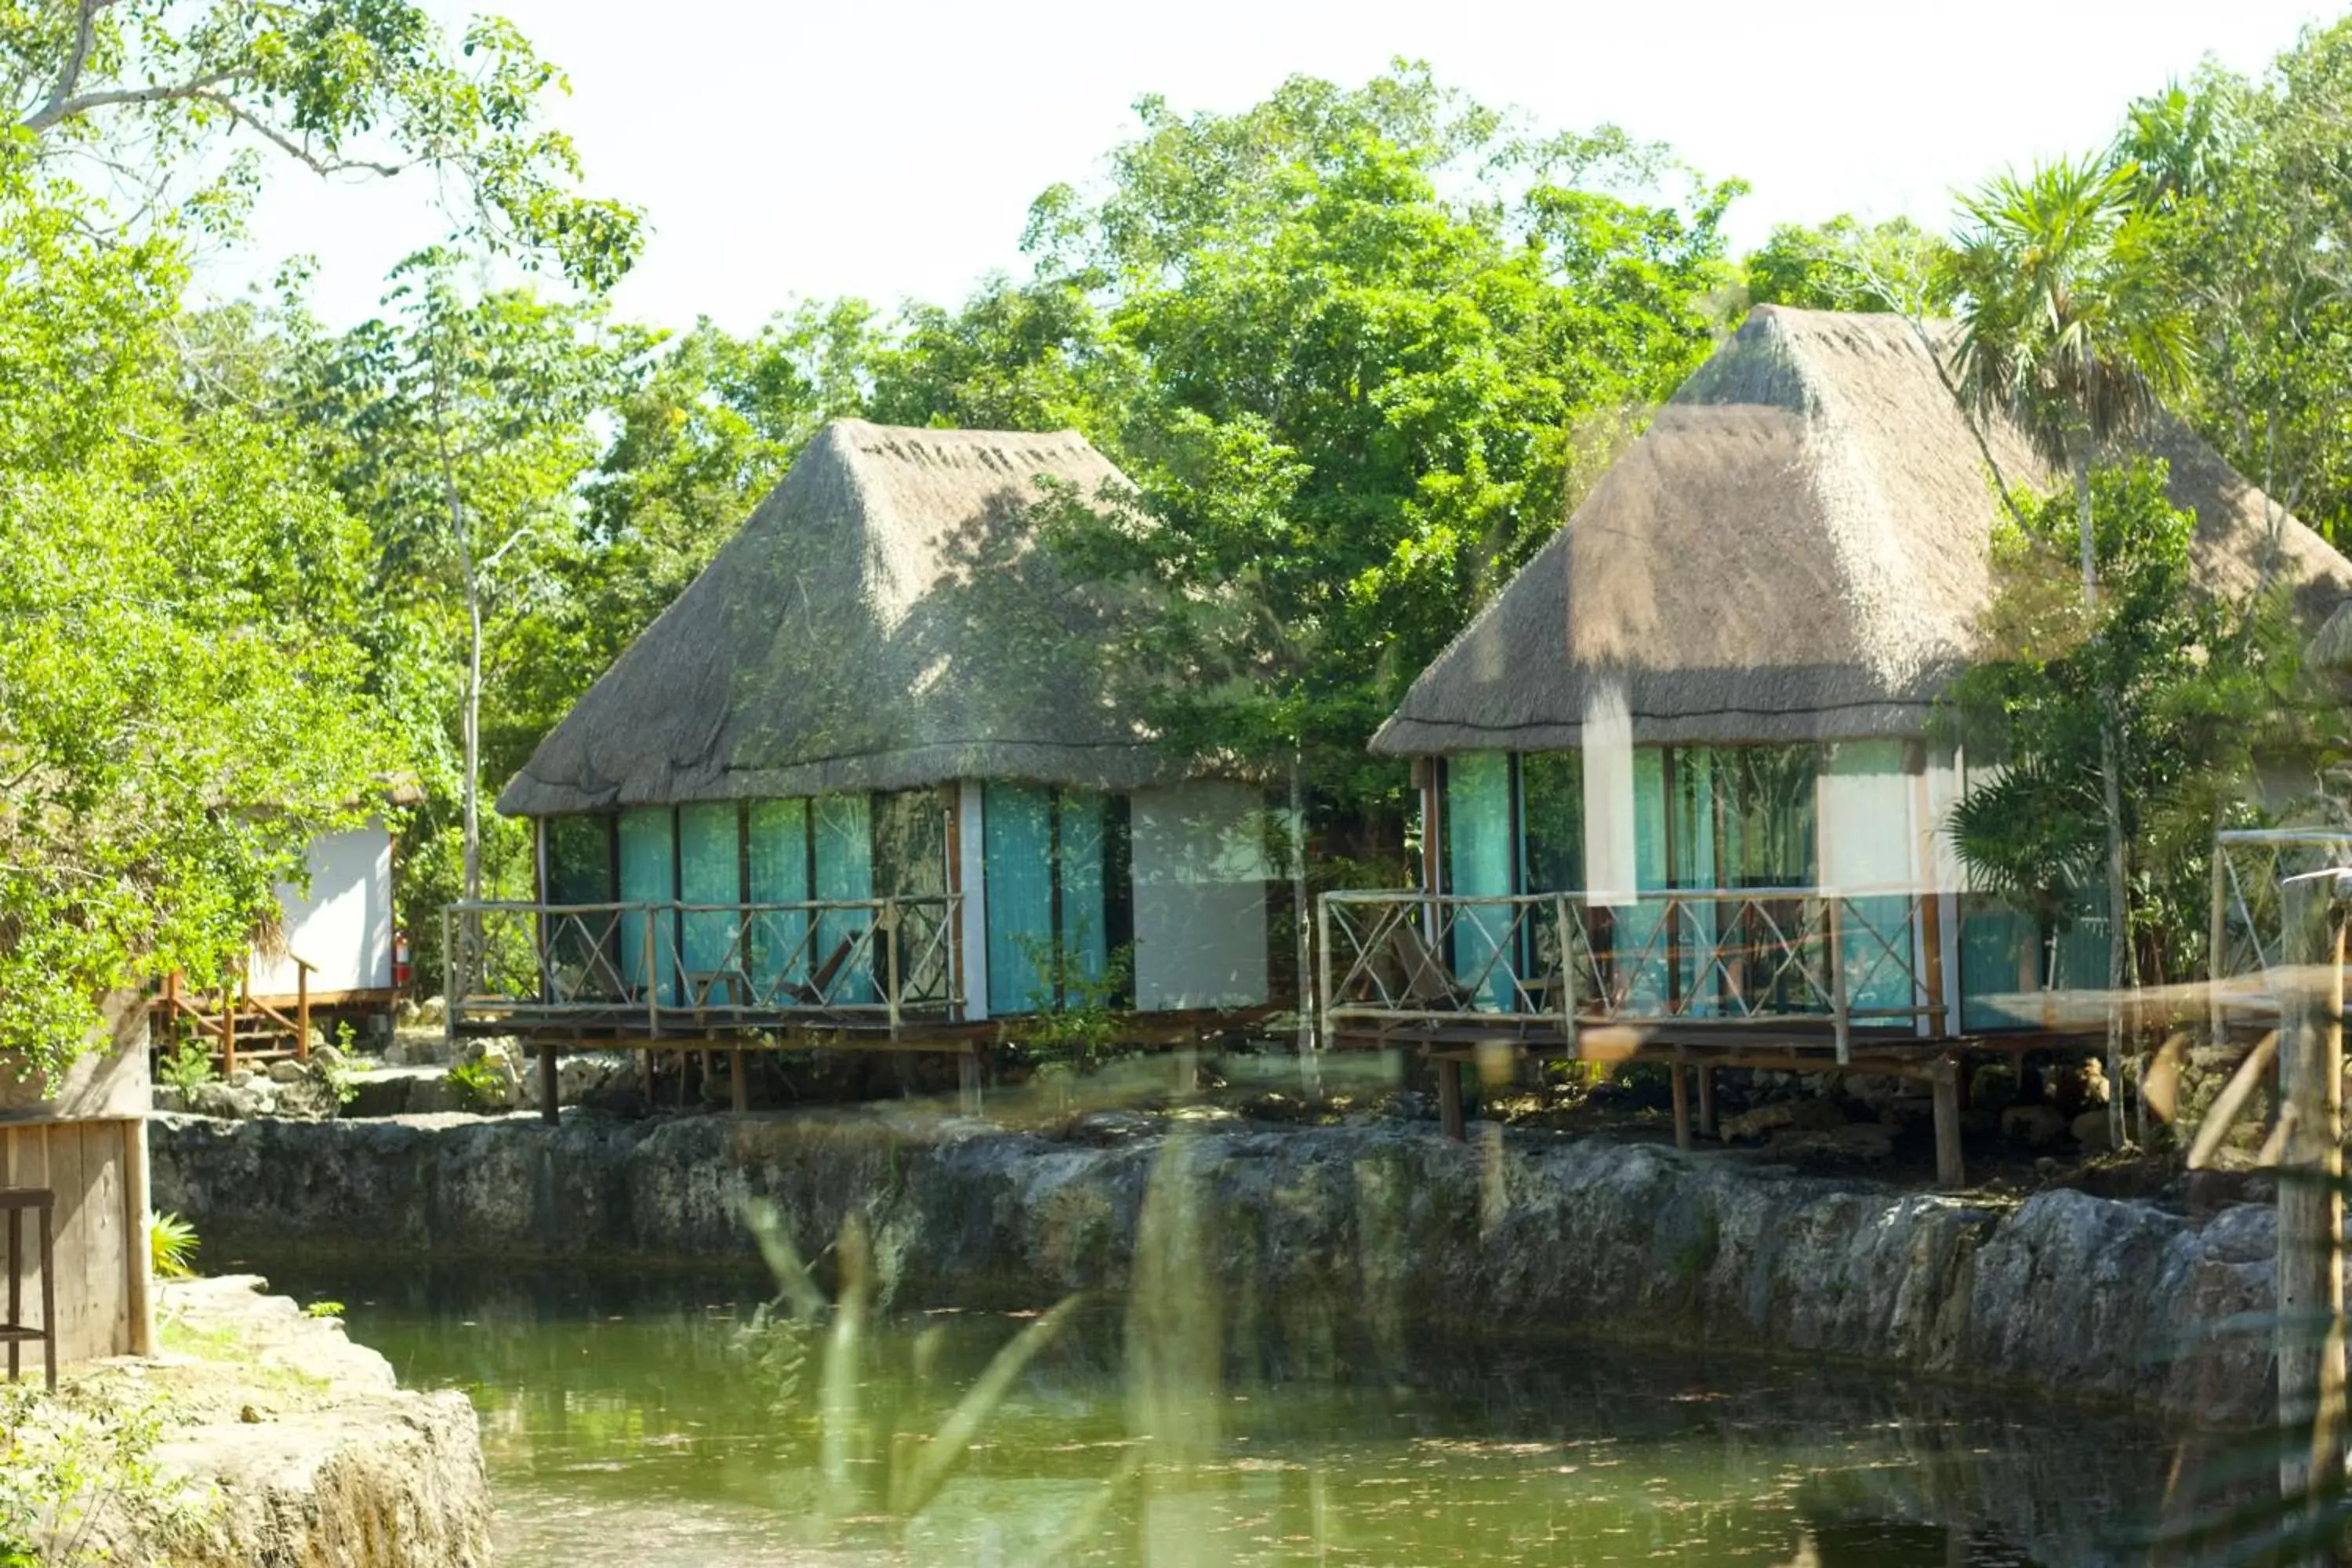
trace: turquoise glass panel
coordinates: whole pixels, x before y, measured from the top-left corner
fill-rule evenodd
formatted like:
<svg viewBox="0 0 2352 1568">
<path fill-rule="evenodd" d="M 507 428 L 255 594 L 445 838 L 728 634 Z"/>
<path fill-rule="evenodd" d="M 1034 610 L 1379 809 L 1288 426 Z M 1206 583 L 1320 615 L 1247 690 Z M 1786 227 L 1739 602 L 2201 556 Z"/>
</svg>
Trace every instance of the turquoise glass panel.
<svg viewBox="0 0 2352 1568">
<path fill-rule="evenodd" d="M 1050 994 L 1053 957 L 1052 795 L 1045 787 L 989 782 L 983 795 L 983 853 L 989 1004 L 992 1013 L 1024 1013 L 1038 1009 Z"/>
<path fill-rule="evenodd" d="M 623 902 L 666 906 L 654 911 L 650 922 L 655 942 L 649 953 L 646 944 L 647 917 L 640 911 L 627 911 L 621 919 L 620 943 L 623 972 L 634 994 L 643 995 L 649 983 L 657 986 L 662 1000 L 667 1004 L 676 1000 L 675 918 L 667 908 L 676 899 L 676 868 L 673 812 L 668 807 L 627 809 L 619 814 L 620 894 Z"/>
<path fill-rule="evenodd" d="M 1464 898 L 1506 897 L 1514 892 L 1510 760 L 1506 752 L 1477 752 L 1446 759 L 1444 822 L 1447 892 Z M 1479 1005 L 1507 1011 L 1514 1002 L 1515 956 L 1506 952 L 1513 923 L 1508 906 L 1471 906 L 1454 910 L 1449 960 L 1458 980 L 1477 989 Z"/>
<path fill-rule="evenodd" d="M 1615 984 L 1624 993 L 1626 1009 L 1635 1016 L 1654 1016 L 1664 1012 L 1668 1002 L 1667 948 L 1664 900 L 1641 896 L 1633 905 L 1616 908 L 1612 914 Z M 1633 756 L 1633 777 L 1636 889 L 1642 896 L 1663 890 L 1670 884 L 1664 752 L 1656 747 L 1636 747 Z"/>
<path fill-rule="evenodd" d="M 809 802 L 801 799 L 759 801 L 750 806 L 747 822 L 750 898 L 754 906 L 804 904 L 810 896 Z M 748 946 L 754 994 L 780 1004 L 791 1001 L 789 988 L 804 984 L 812 968 L 810 920 L 805 910 L 761 908 L 754 910 Z"/>
<path fill-rule="evenodd" d="M 870 809 L 863 794 L 818 796 L 811 804 L 814 900 L 820 902 L 870 900 L 874 896 Z M 880 996 L 870 970 L 874 949 L 866 935 L 875 922 L 870 910 L 833 910 L 820 913 L 814 953 L 818 973 L 831 968 L 834 982 L 824 990 L 829 1001 L 870 1004 Z"/>
<path fill-rule="evenodd" d="M 1108 797 L 1092 792 L 1066 790 L 1060 794 L 1057 869 L 1061 885 L 1063 986 L 1065 1002 L 1078 999 L 1077 983 L 1101 981 L 1108 970 L 1107 877 L 1106 868 L 1109 804 Z"/>
<path fill-rule="evenodd" d="M 738 949 L 741 896 L 740 816 L 735 803 L 698 803 L 678 808 L 680 902 L 689 906 L 723 906 L 717 909 L 690 909 L 680 915 L 684 983 L 691 1000 L 724 1004 L 744 1001 L 744 973 Z"/>
</svg>

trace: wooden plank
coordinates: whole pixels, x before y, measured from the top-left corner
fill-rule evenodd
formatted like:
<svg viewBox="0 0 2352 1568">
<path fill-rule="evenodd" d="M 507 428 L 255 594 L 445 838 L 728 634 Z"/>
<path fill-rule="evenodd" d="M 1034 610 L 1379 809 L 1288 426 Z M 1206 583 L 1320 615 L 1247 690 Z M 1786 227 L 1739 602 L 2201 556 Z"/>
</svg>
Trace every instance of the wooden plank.
<svg viewBox="0 0 2352 1568">
<path fill-rule="evenodd" d="M 89 1304 L 87 1321 L 93 1356 L 128 1353 L 131 1337 L 127 1306 L 127 1256 L 131 1240 L 125 1223 L 121 1140 L 120 1123 L 91 1121 L 79 1130 L 85 1197 L 86 1245 L 81 1272 Z"/>
<path fill-rule="evenodd" d="M 149 1238 L 151 1221 L 147 1129 L 144 1119 L 121 1122 L 125 1232 L 131 1242 L 124 1259 L 128 1354 L 152 1355 L 156 1352 Z"/>
<path fill-rule="evenodd" d="M 80 1265 L 89 1244 L 79 1125 L 60 1124 L 47 1129 L 43 1136 L 47 1164 L 47 1185 L 55 1194 L 55 1242 L 58 1277 L 53 1282 L 58 1320 L 58 1331 L 61 1358 L 69 1363 L 87 1358 L 94 1334 L 89 1322 L 89 1304 Z"/>
</svg>

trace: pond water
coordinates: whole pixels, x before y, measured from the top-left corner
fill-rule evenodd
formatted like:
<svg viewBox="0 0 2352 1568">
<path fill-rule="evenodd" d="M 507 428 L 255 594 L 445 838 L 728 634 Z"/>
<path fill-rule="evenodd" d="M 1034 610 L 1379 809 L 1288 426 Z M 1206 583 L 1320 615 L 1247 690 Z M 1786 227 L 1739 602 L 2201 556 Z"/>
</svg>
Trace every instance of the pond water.
<svg viewBox="0 0 2352 1568">
<path fill-rule="evenodd" d="M 1144 1462 L 1166 1452 L 1129 1442 L 1130 1396 L 1116 1310 L 1082 1314 L 1020 1373 L 933 1496 L 894 1500 L 962 1396 L 1034 1315 L 919 1312 L 874 1323 L 838 1380 L 824 1375 L 827 1330 L 751 1330 L 766 1289 L 758 1279 L 381 1271 L 313 1264 L 267 1268 L 278 1290 L 344 1303 L 352 1337 L 385 1352 L 410 1386 L 463 1388 L 479 1409 L 497 1508 L 498 1560 L 510 1568 L 806 1564 L 1526 1564 L 1981 1565 L 2144 1561 L 2129 1542 L 2157 1516 L 2172 1447 L 2147 1423 L 1811 1362 L 1629 1351 L 1563 1340 L 1502 1343 L 1435 1336 L 1400 1347 L 1348 1346 L 1299 1362 L 1274 1346 L 1239 1357 L 1182 1405 L 1196 1467 Z"/>
</svg>

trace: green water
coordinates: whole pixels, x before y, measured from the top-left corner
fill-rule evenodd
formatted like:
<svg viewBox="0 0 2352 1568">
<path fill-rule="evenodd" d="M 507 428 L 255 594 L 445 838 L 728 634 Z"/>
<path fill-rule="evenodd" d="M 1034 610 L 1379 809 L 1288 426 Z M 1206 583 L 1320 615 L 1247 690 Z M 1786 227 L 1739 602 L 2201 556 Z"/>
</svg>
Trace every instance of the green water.
<svg viewBox="0 0 2352 1568">
<path fill-rule="evenodd" d="M 1500 1344 L 1439 1337 L 1397 1350 L 1349 1345 L 1295 1363 L 1276 1345 L 1237 1356 L 1198 1409 L 1211 1460 L 1183 1482 L 1155 1470 L 1115 1481 L 1130 1450 L 1118 1314 L 1097 1312 L 1029 1367 L 942 1490 L 912 1519 L 889 1512 L 887 1483 L 1027 1318 L 985 1313 L 918 1313 L 880 1323 L 866 1340 L 843 1418 L 820 1431 L 822 1335 L 788 1388 L 793 1342 L 743 1332 L 763 1289 L 756 1279 L 648 1280 L 556 1274 L 394 1275 L 313 1266 L 272 1269 L 277 1289 L 344 1302 L 352 1337 L 386 1353 L 411 1386 L 463 1388 L 478 1408 L 497 1505 L 499 1560 L 510 1568 L 828 1563 L 1023 1564 L 1059 1542 L 1066 1562 L 1108 1564 L 1787 1564 L 1794 1567 L 2120 1563 L 2157 1511 L 2170 1448 L 2147 1424 L 1955 1390 L 1860 1369 L 1778 1360 L 1630 1352 L 1561 1340 Z"/>
</svg>

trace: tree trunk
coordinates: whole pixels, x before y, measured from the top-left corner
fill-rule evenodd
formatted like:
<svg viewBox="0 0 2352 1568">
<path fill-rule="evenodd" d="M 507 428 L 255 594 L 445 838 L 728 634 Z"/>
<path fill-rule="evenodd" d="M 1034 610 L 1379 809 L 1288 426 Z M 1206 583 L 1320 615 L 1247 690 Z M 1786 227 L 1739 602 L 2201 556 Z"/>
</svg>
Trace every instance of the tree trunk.
<svg viewBox="0 0 2352 1568">
<path fill-rule="evenodd" d="M 2101 690 L 2101 782 L 2106 855 L 2106 887 L 2110 936 L 2105 1014 L 2105 1070 L 2109 1087 L 2109 1146 L 2118 1150 L 2127 1146 L 2123 1104 L 2123 995 L 2129 983 L 2129 912 L 2120 795 L 2117 695 L 2110 689 Z M 2094 506 L 2090 479 L 2087 436 L 2079 436 L 2068 444 L 2077 502 L 2080 562 L 2085 610 L 2095 617 L 2098 604 Z"/>
<path fill-rule="evenodd" d="M 443 387 L 436 364 L 434 382 L 435 426 L 445 500 L 464 582 L 468 624 L 468 648 L 461 721 L 462 764 L 462 857 L 463 899 L 469 903 L 480 900 L 480 841 L 478 799 L 479 722 L 482 681 L 483 636 L 480 587 L 469 530 L 448 443 Z"/>
</svg>

